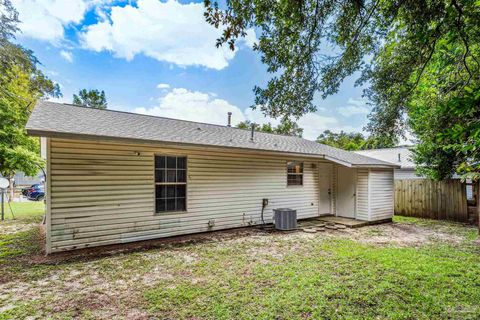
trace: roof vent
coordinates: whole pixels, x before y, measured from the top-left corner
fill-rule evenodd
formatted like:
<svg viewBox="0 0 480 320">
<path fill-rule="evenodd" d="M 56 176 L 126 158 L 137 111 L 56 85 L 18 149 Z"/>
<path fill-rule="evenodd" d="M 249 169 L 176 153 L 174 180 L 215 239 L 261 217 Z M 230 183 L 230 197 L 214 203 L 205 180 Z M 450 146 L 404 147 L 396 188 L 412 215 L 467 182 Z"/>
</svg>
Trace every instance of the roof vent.
<svg viewBox="0 0 480 320">
<path fill-rule="evenodd" d="M 200 131 L 202 129 L 200 127 L 196 127 L 198 128 L 196 129 Z"/>
<path fill-rule="evenodd" d="M 253 123 L 252 122 L 251 129 L 251 137 L 250 139 L 253 143 L 254 141 L 254 136 L 255 128 Z"/>
<path fill-rule="evenodd" d="M 401 162 L 401 155 L 402 154 L 398 153 L 398 162 Z"/>
<path fill-rule="evenodd" d="M 230 127 L 231 127 L 231 120 L 232 112 L 229 112 L 227 113 L 228 117 L 228 121 L 227 126 Z"/>
</svg>

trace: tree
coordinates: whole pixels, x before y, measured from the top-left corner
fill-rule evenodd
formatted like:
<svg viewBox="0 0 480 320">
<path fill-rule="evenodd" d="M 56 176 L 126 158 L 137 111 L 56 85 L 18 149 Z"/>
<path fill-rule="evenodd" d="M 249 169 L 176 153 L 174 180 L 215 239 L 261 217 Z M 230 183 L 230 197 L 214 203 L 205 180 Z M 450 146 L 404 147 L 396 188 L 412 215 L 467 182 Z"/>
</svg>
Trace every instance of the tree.
<svg viewBox="0 0 480 320">
<path fill-rule="evenodd" d="M 279 134 L 294 136 L 301 137 L 303 133 L 303 128 L 301 128 L 294 122 L 289 119 L 283 119 L 277 127 L 273 127 L 270 122 L 265 124 L 259 125 L 261 124 L 254 123 L 249 120 L 244 121 L 237 124 L 237 128 L 245 129 L 249 129 L 253 126 L 256 131 Z"/>
<path fill-rule="evenodd" d="M 473 99 L 467 88 L 475 91 L 480 80 L 480 2 L 469 0 L 431 0 L 407 1 L 385 0 L 306 0 L 296 1 L 228 0 L 225 10 L 219 9 L 216 2 L 205 0 L 205 16 L 207 21 L 223 31 L 216 46 L 227 44 L 234 50 L 236 40 L 245 35 L 248 28 L 255 27 L 260 35 L 254 49 L 258 51 L 269 72 L 274 75 L 264 88 L 255 87 L 255 104 L 267 115 L 274 117 L 298 116 L 317 110 L 312 100 L 317 93 L 324 97 L 337 92 L 342 80 L 356 72 L 360 75 L 356 83 L 367 87 L 363 93 L 374 107 L 366 130 L 385 141 L 392 141 L 403 134 L 410 125 L 420 144 L 415 152 L 417 165 L 431 177 L 441 179 L 457 171 L 478 177 L 478 155 L 467 138 L 475 138 L 475 131 L 469 127 L 478 125 L 478 114 L 459 103 L 472 103 Z"/>
<path fill-rule="evenodd" d="M 313 100 L 316 92 L 325 97 L 337 92 L 342 80 L 358 71 L 362 74 L 357 83 L 369 85 L 365 93 L 375 107 L 370 128 L 373 132 L 385 135 L 402 134 L 404 127 L 404 114 L 407 103 L 432 56 L 439 50 L 438 43 L 443 40 L 452 41 L 459 45 L 459 54 L 452 57 L 448 64 L 466 70 L 466 62 L 470 60 L 479 61 L 479 56 L 471 49 L 480 43 L 480 5 L 478 1 L 466 0 L 421 0 L 417 1 L 375 0 L 311 0 L 289 1 L 251 0 L 228 0 L 225 9 L 220 9 L 216 1 L 204 0 L 206 21 L 224 31 L 217 41 L 217 47 L 226 44 L 233 50 L 238 39 L 246 35 L 248 28 L 255 27 L 260 35 L 254 49 L 260 53 L 262 61 L 273 76 L 265 88 L 255 87 L 255 104 L 267 115 L 274 117 L 297 117 L 316 110 Z M 466 80 L 477 71 L 476 67 L 469 69 L 469 73 L 462 78 Z"/>
<path fill-rule="evenodd" d="M 371 149 L 393 147 L 399 142 L 396 140 L 384 140 L 374 136 L 366 137 L 360 133 L 347 133 L 343 131 L 339 133 L 334 133 L 329 130 L 325 130 L 322 134 L 320 134 L 316 141 L 320 143 L 350 151 L 362 150 Z"/>
<path fill-rule="evenodd" d="M 99 109 L 107 109 L 107 102 L 106 97 L 104 91 L 94 90 L 89 90 L 83 89 L 79 91 L 78 95 L 74 94 L 73 97 L 73 104 L 81 106 L 89 107 Z"/>
<path fill-rule="evenodd" d="M 480 180 L 480 76 L 474 73 L 468 82 L 463 82 L 464 76 L 462 72 L 468 75 L 468 71 L 457 66 L 450 66 L 448 62 L 452 56 L 460 53 L 458 46 L 449 42 L 440 42 L 441 52 L 433 56 L 430 63 L 426 68 L 417 89 L 408 104 L 408 125 L 419 140 L 414 151 L 414 160 L 417 164 L 417 171 L 434 179 L 445 179 L 456 173 L 467 179 Z M 471 70 L 475 70 L 476 61 L 469 60 L 466 67 Z M 478 45 L 470 49 L 480 51 Z M 443 82 L 438 79 L 445 79 Z"/>
<path fill-rule="evenodd" d="M 60 96 L 59 86 L 49 79 L 37 68 L 38 62 L 31 51 L 10 42 L 17 30 L 18 15 L 9 1 L 2 0 L 0 4 L 0 55 L 1 59 L 0 66 L 0 173 L 10 180 L 10 188 L 13 193 L 12 178 L 17 171 L 23 171 L 28 175 L 35 175 L 43 162 L 39 154 L 39 144 L 37 139 L 28 136 L 25 129 L 25 125 L 32 110 L 37 100 L 46 96 Z"/>
</svg>

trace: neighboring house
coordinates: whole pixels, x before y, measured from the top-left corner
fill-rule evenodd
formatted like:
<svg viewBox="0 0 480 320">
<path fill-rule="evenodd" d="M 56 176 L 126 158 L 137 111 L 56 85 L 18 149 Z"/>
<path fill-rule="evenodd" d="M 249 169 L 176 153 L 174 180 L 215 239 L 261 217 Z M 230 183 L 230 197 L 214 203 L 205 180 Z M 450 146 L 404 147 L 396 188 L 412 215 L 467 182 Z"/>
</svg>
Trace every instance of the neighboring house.
<svg viewBox="0 0 480 320">
<path fill-rule="evenodd" d="M 21 172 L 17 172 L 14 176 L 14 180 L 16 188 L 20 187 L 29 186 L 33 184 L 42 183 L 40 182 L 44 181 L 44 177 L 43 173 L 39 172 L 36 176 L 32 177 L 26 176 L 25 173 Z M 2 177 L 1 173 L 0 177 Z"/>
<path fill-rule="evenodd" d="M 394 169 L 394 176 L 395 180 L 408 179 L 425 179 L 415 173 L 415 166 L 413 161 L 411 157 L 412 155 L 411 146 L 399 146 L 401 147 L 386 148 L 367 150 L 356 151 L 356 153 L 388 162 L 399 165 L 401 167 Z"/>
<path fill-rule="evenodd" d="M 32 177 L 27 176 L 22 172 L 18 172 L 14 177 L 15 184 L 17 188 L 20 187 L 30 186 L 30 185 L 42 183 L 45 179 L 43 174 L 44 173 L 40 171 L 36 176 Z"/>
<path fill-rule="evenodd" d="M 412 159 L 412 152 L 411 150 L 412 146 L 400 146 L 398 147 L 377 149 L 356 151 L 356 153 L 377 159 L 399 165 L 402 167 L 394 169 L 394 179 L 397 180 L 422 179 L 427 179 L 415 172 L 415 165 Z M 467 200 L 473 200 L 474 198 L 473 189 L 471 181 L 466 181 L 466 192 Z M 459 175 L 454 175 L 451 179 L 460 179 Z"/>
<path fill-rule="evenodd" d="M 123 243 L 171 236 L 261 224 L 262 199 L 269 199 L 264 211 L 266 223 L 272 222 L 272 209 L 288 207 L 297 210 L 299 219 L 329 215 L 372 221 L 390 220 L 393 214 L 394 195 L 393 170 L 396 165 L 300 138 L 245 130 L 236 128 L 115 111 L 95 109 L 42 101 L 36 106 L 27 124 L 28 134 L 42 137 L 47 163 L 47 188 L 46 247 L 48 253 L 94 246 Z"/>
</svg>

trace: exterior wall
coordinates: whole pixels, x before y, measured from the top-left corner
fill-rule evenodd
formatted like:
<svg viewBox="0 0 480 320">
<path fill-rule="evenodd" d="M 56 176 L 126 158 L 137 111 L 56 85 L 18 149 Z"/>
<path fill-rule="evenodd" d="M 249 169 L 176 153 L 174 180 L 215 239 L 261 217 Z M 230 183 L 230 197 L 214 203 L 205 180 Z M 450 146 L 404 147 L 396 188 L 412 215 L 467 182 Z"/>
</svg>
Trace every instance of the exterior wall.
<svg viewBox="0 0 480 320">
<path fill-rule="evenodd" d="M 269 204 L 265 210 L 265 220 L 271 222 L 273 208 L 290 207 L 297 210 L 299 218 L 318 216 L 318 170 L 315 162 L 307 159 L 208 150 L 106 143 L 98 142 L 49 139 L 47 145 L 49 155 L 47 189 L 47 251 L 52 252 L 93 246 L 127 242 L 199 232 L 252 225 L 261 223 L 260 217 L 262 198 L 269 198 Z M 154 154 L 186 155 L 188 159 L 187 198 L 187 212 L 154 214 Z M 286 160 L 304 160 L 304 186 L 286 186 Z"/>
<path fill-rule="evenodd" d="M 370 221 L 375 221 L 392 218 L 394 211 L 394 185 L 393 170 L 370 169 L 369 180 L 369 187 Z"/>
<path fill-rule="evenodd" d="M 357 172 L 356 208 L 356 219 L 361 220 L 369 220 L 369 169 L 358 169 Z"/>
</svg>

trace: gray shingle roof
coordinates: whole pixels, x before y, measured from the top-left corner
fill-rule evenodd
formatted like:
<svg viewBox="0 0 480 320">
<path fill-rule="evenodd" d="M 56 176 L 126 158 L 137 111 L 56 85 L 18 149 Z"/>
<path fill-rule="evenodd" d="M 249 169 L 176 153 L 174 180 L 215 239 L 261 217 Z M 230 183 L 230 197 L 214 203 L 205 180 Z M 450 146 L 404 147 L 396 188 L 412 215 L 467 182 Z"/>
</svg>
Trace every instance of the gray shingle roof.
<svg viewBox="0 0 480 320">
<path fill-rule="evenodd" d="M 331 160 L 353 166 L 396 166 L 390 163 L 300 138 L 274 134 L 255 132 L 253 143 L 250 139 L 251 135 L 250 131 L 231 127 L 158 117 L 111 110 L 101 110 L 45 101 L 39 101 L 34 109 L 26 126 L 28 133 L 32 135 L 51 137 L 101 137 L 111 139 L 125 139 L 149 142 L 159 142 L 194 145 L 213 146 L 302 154 L 307 156 L 324 157 Z"/>
</svg>

